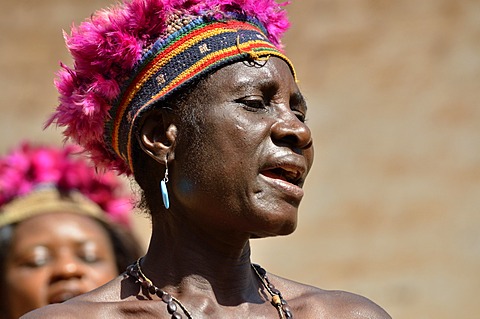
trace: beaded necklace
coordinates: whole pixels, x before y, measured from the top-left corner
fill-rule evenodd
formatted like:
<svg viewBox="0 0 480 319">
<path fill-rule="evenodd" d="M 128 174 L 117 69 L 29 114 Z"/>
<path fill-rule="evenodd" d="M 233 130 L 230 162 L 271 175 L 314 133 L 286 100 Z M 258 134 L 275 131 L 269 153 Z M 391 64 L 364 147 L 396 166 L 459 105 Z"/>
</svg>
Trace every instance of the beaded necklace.
<svg viewBox="0 0 480 319">
<path fill-rule="evenodd" d="M 179 313 L 179 307 L 188 319 L 193 319 L 192 315 L 184 305 L 176 298 L 170 294 L 155 286 L 151 280 L 146 277 L 141 268 L 140 264 L 142 257 L 133 264 L 127 267 L 127 273 L 131 276 L 151 295 L 157 295 L 167 306 L 167 310 L 172 319 L 182 319 L 183 317 L 181 313 Z M 252 268 L 259 279 L 272 298 L 271 301 L 272 305 L 277 309 L 280 319 L 293 319 L 293 315 L 287 303 L 284 299 L 280 291 L 274 287 L 274 286 L 268 279 L 266 271 L 260 266 L 256 264 L 252 264 Z"/>
</svg>

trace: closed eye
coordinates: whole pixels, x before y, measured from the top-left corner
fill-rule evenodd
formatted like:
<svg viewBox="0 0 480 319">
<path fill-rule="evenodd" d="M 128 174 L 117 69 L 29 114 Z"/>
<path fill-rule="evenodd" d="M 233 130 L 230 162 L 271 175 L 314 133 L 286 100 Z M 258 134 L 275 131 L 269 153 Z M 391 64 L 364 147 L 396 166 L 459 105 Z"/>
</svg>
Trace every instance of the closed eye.
<svg viewBox="0 0 480 319">
<path fill-rule="evenodd" d="M 256 112 L 266 110 L 266 105 L 264 101 L 261 97 L 246 97 L 248 98 L 243 98 L 235 100 L 236 103 L 242 104 L 244 108 L 250 111 Z"/>
<path fill-rule="evenodd" d="M 307 104 L 303 96 L 300 92 L 297 92 L 291 96 L 290 101 L 290 107 L 292 111 L 296 116 L 302 123 L 305 123 L 306 121 Z"/>
<path fill-rule="evenodd" d="M 29 268 L 39 268 L 46 265 L 50 260 L 50 258 L 42 257 L 40 258 L 36 258 L 33 260 L 28 260 L 23 263 L 22 266 Z"/>
<path fill-rule="evenodd" d="M 306 121 L 306 116 L 303 112 L 295 110 L 292 110 L 296 117 L 303 123 L 307 122 Z"/>
</svg>

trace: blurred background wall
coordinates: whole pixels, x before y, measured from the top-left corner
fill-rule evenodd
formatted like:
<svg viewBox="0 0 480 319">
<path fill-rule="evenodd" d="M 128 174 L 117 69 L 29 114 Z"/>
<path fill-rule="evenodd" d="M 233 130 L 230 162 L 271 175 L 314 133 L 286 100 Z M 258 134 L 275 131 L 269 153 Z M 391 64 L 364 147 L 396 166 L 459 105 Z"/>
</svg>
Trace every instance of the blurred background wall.
<svg viewBox="0 0 480 319">
<path fill-rule="evenodd" d="M 301 206 L 299 226 L 295 234 L 287 237 L 259 240 L 253 243 L 253 258 L 272 272 L 327 289 L 348 290 L 367 296 L 386 308 L 394 318 L 480 318 L 480 266 L 480 0 L 297 0 L 288 8 L 293 25 L 285 40 L 288 54 L 296 65 L 301 86 L 309 102 L 309 123 L 315 136 L 316 160 L 306 187 L 306 196 Z M 56 103 L 57 95 L 51 80 L 60 60 L 70 64 L 70 60 L 64 47 L 61 30 L 81 21 L 95 10 L 113 2 L 105 0 L 0 0 L 0 151 L 4 153 L 23 139 L 61 144 L 61 132 L 52 128 L 42 131 L 42 125 Z M 139 215 L 135 219 L 139 237 L 147 244 L 148 221 Z"/>
</svg>

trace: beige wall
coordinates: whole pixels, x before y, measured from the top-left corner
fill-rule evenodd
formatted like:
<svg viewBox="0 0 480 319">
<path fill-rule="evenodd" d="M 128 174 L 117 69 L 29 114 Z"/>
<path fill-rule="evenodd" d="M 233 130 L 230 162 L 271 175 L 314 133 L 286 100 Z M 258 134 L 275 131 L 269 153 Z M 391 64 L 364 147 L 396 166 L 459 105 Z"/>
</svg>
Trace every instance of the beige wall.
<svg viewBox="0 0 480 319">
<path fill-rule="evenodd" d="M 476 318 L 480 312 L 480 287 L 480 2 L 471 0 L 297 0 L 289 7 L 293 26 L 286 39 L 287 51 L 297 67 L 302 87 L 309 101 L 309 123 L 315 135 L 316 161 L 306 188 L 307 195 L 302 205 L 298 230 L 290 237 L 254 241 L 254 259 L 271 271 L 325 288 L 349 290 L 368 296 L 383 306 L 396 318 Z M 0 20 L 0 151 L 4 152 L 23 138 L 60 143 L 60 132 L 53 129 L 42 131 L 41 126 L 57 99 L 52 79 L 59 60 L 69 61 L 62 42 L 61 29 L 68 28 L 72 20 L 78 22 L 110 1 L 79 0 L 1 1 Z M 139 228 L 149 224 L 136 218 Z"/>
</svg>

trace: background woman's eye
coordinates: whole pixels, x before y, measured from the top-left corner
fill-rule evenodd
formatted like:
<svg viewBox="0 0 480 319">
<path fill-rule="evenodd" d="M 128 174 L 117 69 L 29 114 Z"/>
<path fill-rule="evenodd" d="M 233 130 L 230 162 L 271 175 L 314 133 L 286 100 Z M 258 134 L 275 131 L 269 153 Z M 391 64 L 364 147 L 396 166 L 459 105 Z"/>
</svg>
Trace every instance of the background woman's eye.
<svg viewBox="0 0 480 319">
<path fill-rule="evenodd" d="M 36 247 L 30 256 L 26 256 L 22 263 L 23 266 L 31 268 L 36 268 L 44 266 L 49 262 L 51 257 L 46 248 L 42 247 Z"/>
<path fill-rule="evenodd" d="M 34 268 L 45 266 L 48 262 L 48 256 L 34 256 L 36 257 L 26 262 L 25 265 L 29 267 Z"/>
<path fill-rule="evenodd" d="M 94 263 L 100 260 L 100 256 L 98 252 L 98 247 L 92 242 L 88 242 L 83 245 L 78 253 L 78 255 L 80 259 L 87 263 Z"/>
<path fill-rule="evenodd" d="M 91 252 L 87 252 L 80 256 L 82 260 L 86 262 L 87 263 L 93 263 L 98 261 L 99 259 L 97 255 L 95 253 Z"/>
</svg>

